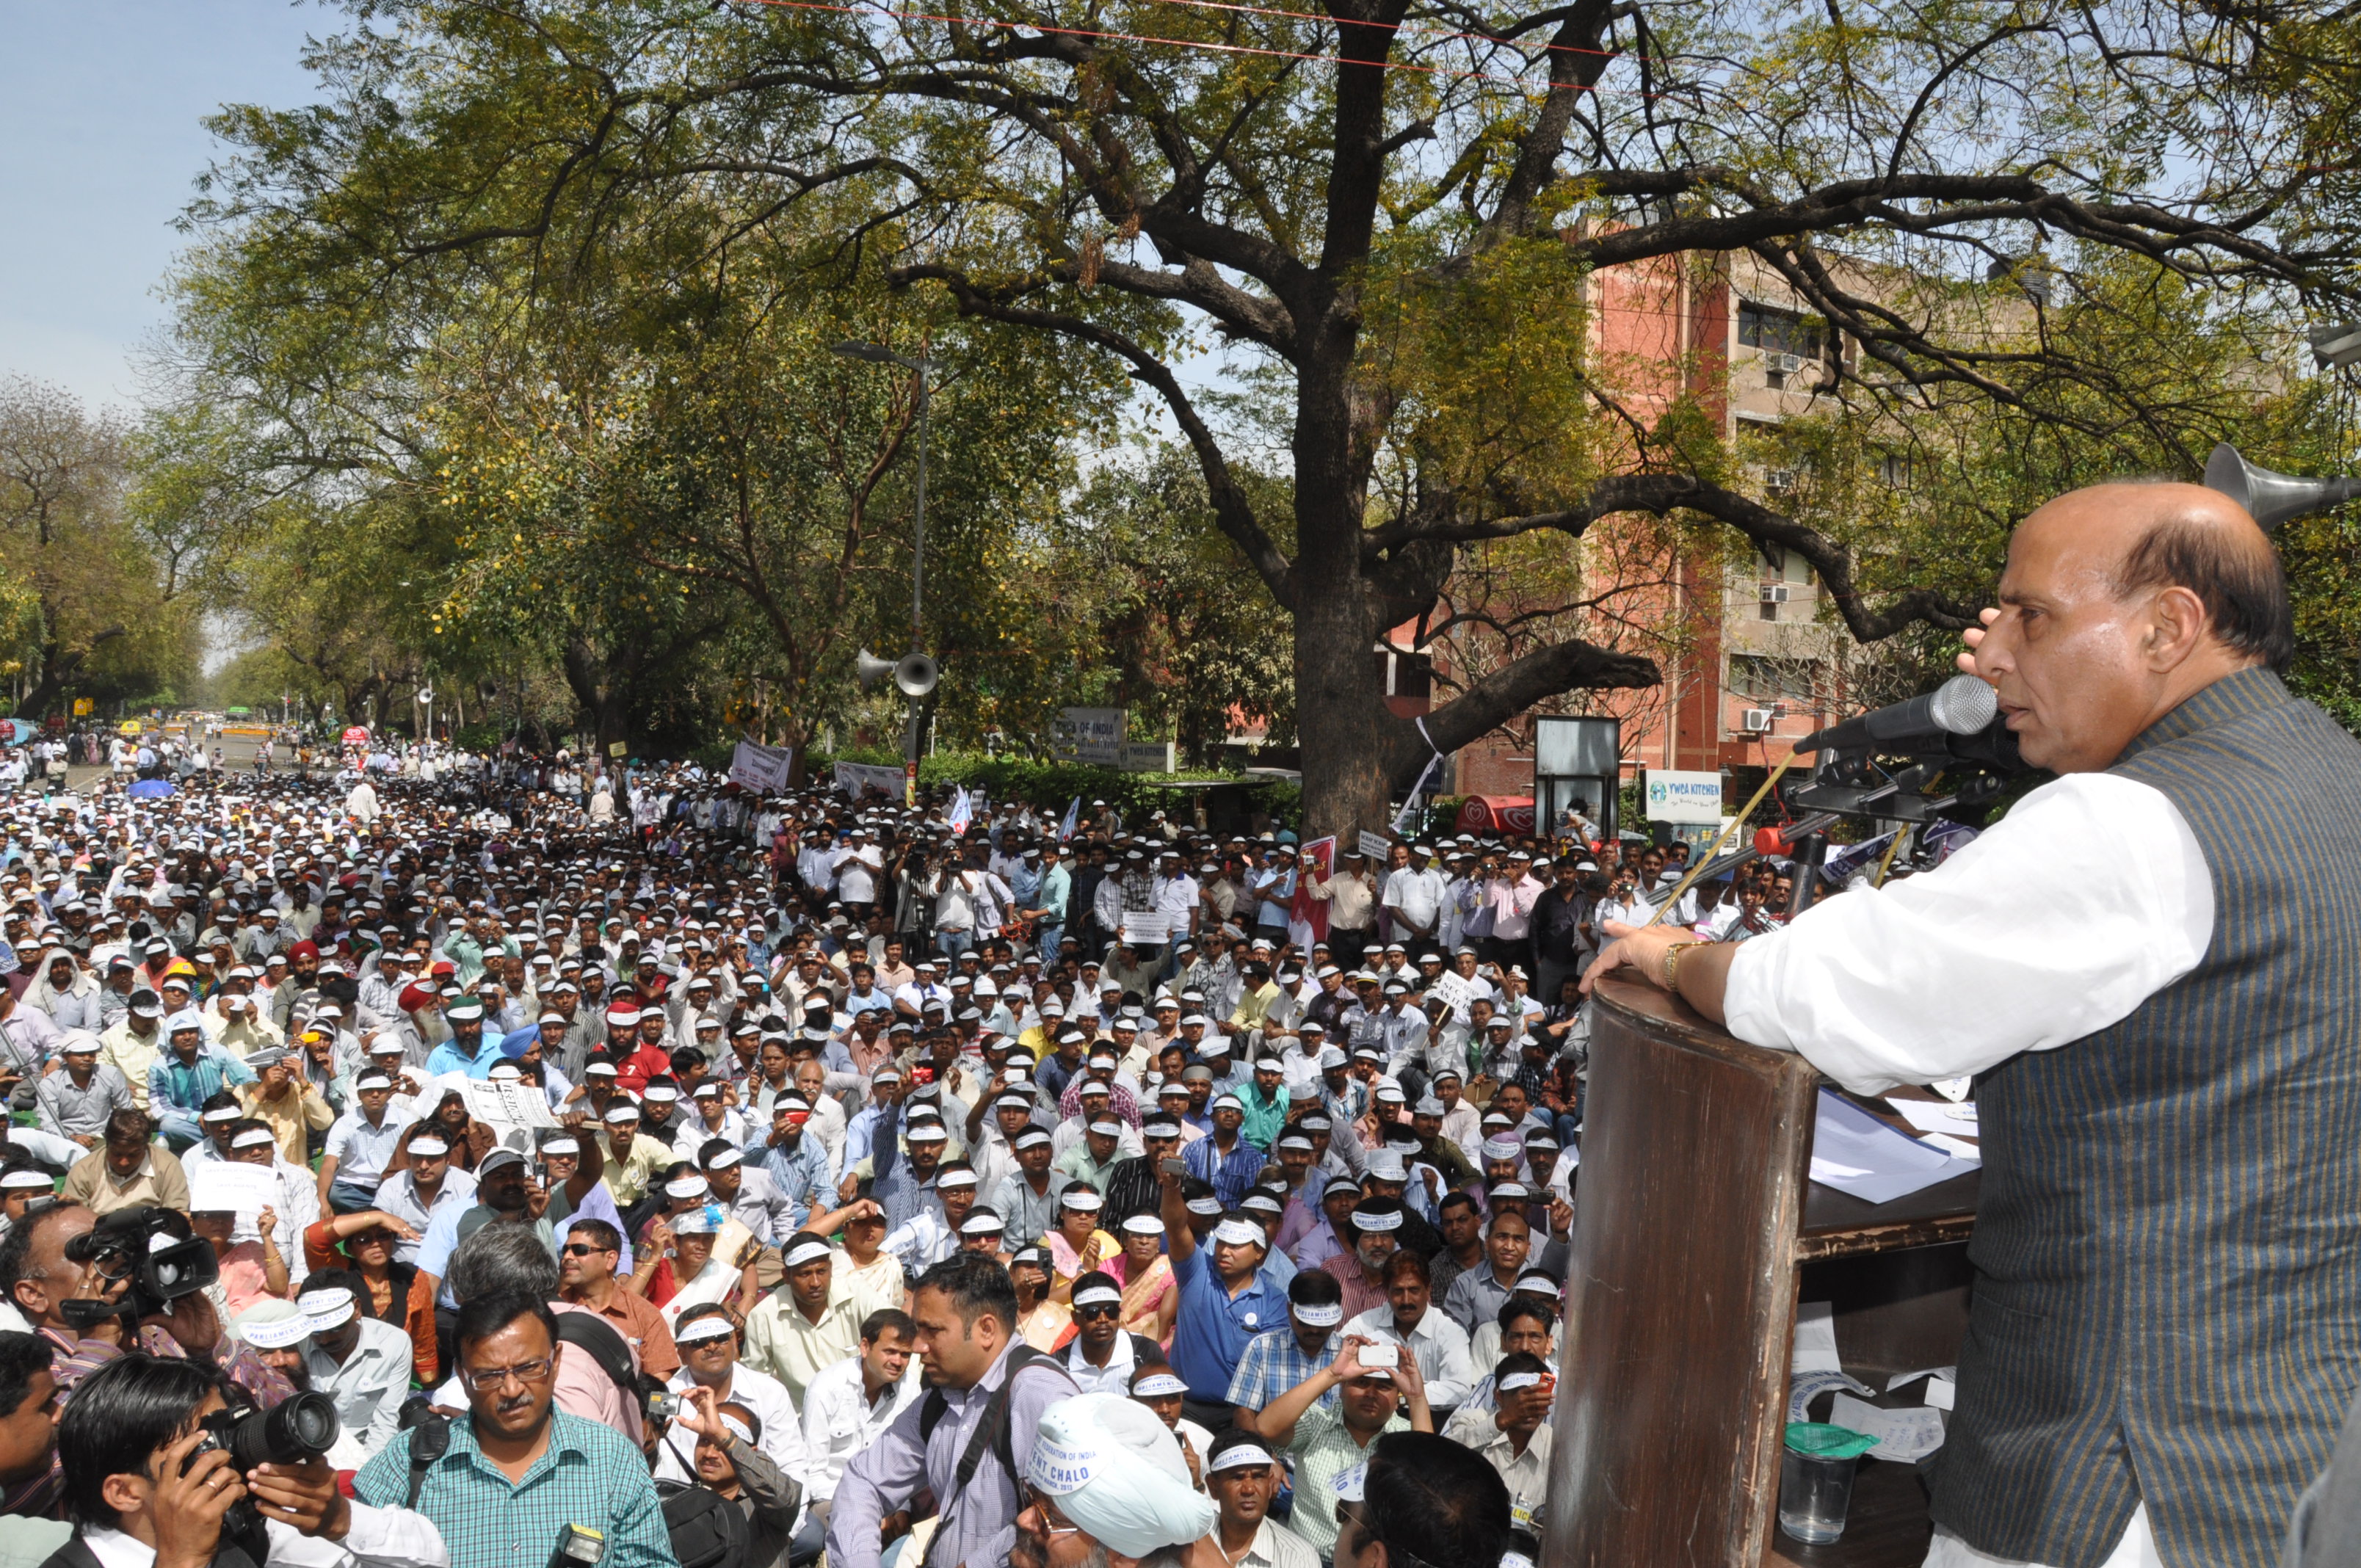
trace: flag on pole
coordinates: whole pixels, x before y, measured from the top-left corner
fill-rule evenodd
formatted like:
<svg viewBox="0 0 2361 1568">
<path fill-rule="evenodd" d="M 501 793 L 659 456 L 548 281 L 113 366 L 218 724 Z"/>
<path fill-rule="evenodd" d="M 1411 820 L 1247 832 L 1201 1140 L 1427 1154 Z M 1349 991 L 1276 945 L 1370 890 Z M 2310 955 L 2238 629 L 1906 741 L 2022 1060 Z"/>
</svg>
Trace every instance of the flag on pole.
<svg viewBox="0 0 2361 1568">
<path fill-rule="evenodd" d="M 949 826 L 955 835 L 963 836 L 970 825 L 972 814 L 972 806 L 970 795 L 964 786 L 960 786 L 952 803 L 949 816 Z"/>
<path fill-rule="evenodd" d="M 1060 842 L 1068 841 L 1075 832 L 1079 821 L 1080 797 L 1078 794 L 1072 800 L 1062 820 L 1058 836 Z"/>
</svg>

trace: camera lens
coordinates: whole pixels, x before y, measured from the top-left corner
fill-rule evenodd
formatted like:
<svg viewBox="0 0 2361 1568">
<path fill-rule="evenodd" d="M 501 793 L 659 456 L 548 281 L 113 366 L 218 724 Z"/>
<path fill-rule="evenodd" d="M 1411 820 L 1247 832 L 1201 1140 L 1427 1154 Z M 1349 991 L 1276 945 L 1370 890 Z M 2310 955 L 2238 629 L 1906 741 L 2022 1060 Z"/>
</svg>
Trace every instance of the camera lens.
<svg viewBox="0 0 2361 1568">
<path fill-rule="evenodd" d="M 267 1412 L 249 1412 L 236 1419 L 223 1436 L 223 1444 L 240 1471 L 250 1470 L 265 1463 L 295 1464 L 323 1453 L 335 1444 L 341 1429 L 334 1398 L 315 1389 L 297 1393 Z"/>
</svg>

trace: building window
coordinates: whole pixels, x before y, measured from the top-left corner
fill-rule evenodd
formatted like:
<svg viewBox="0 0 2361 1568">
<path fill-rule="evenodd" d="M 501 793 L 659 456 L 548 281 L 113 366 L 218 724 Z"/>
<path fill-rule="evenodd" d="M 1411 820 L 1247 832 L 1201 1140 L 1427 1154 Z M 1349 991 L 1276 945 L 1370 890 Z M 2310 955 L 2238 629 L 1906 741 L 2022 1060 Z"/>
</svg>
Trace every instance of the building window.
<svg viewBox="0 0 2361 1568">
<path fill-rule="evenodd" d="M 1885 453 L 1880 457 L 1880 471 L 1883 483 L 1891 488 L 1905 489 L 1912 488 L 1913 466 L 1910 455 L 1901 453 Z"/>
<path fill-rule="evenodd" d="M 1814 705 L 1820 666 L 1817 661 L 1783 658 L 1754 654 L 1732 653 L 1729 661 L 1729 690 L 1761 707 L 1780 701 Z"/>
<path fill-rule="evenodd" d="M 1741 300 L 1738 312 L 1740 345 L 1770 353 L 1791 353 L 1814 361 L 1822 356 L 1822 334 L 1818 325 L 1807 323 L 1802 313 Z"/>
</svg>

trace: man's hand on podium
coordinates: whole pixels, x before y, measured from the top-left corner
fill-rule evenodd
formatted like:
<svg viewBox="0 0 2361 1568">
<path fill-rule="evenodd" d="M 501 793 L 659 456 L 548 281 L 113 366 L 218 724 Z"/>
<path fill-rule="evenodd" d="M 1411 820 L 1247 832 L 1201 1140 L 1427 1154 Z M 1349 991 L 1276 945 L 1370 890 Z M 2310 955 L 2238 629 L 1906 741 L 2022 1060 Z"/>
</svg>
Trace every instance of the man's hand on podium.
<svg viewBox="0 0 2361 1568">
<path fill-rule="evenodd" d="M 1723 995 L 1730 962 L 1738 945 L 1702 942 L 1686 927 L 1661 926 L 1642 927 L 1615 920 L 1605 923 L 1610 941 L 1586 972 L 1579 987 L 1585 996 L 1592 993 L 1600 977 L 1612 972 L 1643 980 L 1658 988 L 1672 991 L 1716 1023 L 1724 1022 Z"/>
</svg>

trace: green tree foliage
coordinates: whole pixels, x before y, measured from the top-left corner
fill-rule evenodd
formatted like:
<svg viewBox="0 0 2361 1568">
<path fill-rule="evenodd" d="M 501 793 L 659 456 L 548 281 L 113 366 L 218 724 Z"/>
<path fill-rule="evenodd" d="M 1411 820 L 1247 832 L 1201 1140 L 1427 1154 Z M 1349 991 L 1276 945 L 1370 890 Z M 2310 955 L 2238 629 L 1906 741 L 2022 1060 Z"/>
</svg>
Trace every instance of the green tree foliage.
<svg viewBox="0 0 2361 1568">
<path fill-rule="evenodd" d="M 187 684 L 196 665 L 197 625 L 179 550 L 157 547 L 170 531 L 153 526 L 155 510 L 135 487 L 132 458 L 139 441 L 112 416 L 92 416 L 74 397 L 51 385 L 15 377 L 0 379 L 0 672 L 20 682 L 19 714 L 35 719 L 63 710 L 70 694 L 98 700 L 147 694 Z"/>
<path fill-rule="evenodd" d="M 337 105 L 307 116 L 245 115 L 225 127 L 250 150 L 222 191 L 319 335 L 389 297 L 420 301 L 413 325 L 450 318 L 434 293 L 473 290 L 488 273 L 531 278 L 532 308 L 668 237 L 677 278 L 717 276 L 728 251 L 825 197 L 847 254 L 883 253 L 892 280 L 947 291 L 962 313 L 1098 351 L 1158 395 L 1193 455 L 1216 524 L 1290 622 L 1311 825 L 1349 831 L 1426 757 L 1424 742 L 1384 708 L 1369 649 L 1379 634 L 1435 609 L 1466 547 L 1534 534 L 1577 540 L 1620 514 L 1687 512 L 1809 559 L 1856 637 L 1960 623 L 1974 607 L 1915 578 L 1881 594 L 1848 542 L 1768 506 L 1687 434 L 1712 422 L 1705 384 L 1645 400 L 1576 332 L 1586 274 L 1737 257 L 1852 344 L 1830 395 L 1897 418 L 1959 400 L 2025 410 L 2030 375 L 2092 434 L 2150 417 L 2147 379 L 1952 308 L 1994 262 L 2017 267 L 2045 245 L 2136 257 L 2197 289 L 2206 313 L 2344 291 L 2352 257 L 2351 53 L 2323 45 L 2350 24 L 2320 0 L 2276 0 L 2230 12 L 2172 1 L 2103 6 L 1890 0 L 1861 8 L 1786 3 L 1717 7 L 1589 0 L 1565 6 L 1338 0 L 1307 12 L 1132 0 L 1005 0 L 950 15 L 639 0 L 591 7 L 522 0 L 382 0 L 365 8 L 373 31 L 323 48 Z M 1557 691 L 1655 680 L 1653 660 L 1591 641 L 1582 621 L 1486 674 L 1426 720 L 1438 744 L 1461 745 Z M 1257 364 L 1284 389 L 1289 483 L 1257 496 L 1235 433 L 1216 428 L 1181 373 L 1210 336 Z M 730 214 L 729 225 L 645 221 L 706 204 Z"/>
</svg>

